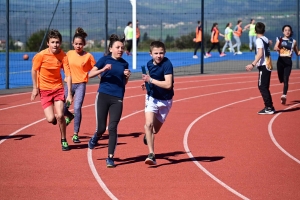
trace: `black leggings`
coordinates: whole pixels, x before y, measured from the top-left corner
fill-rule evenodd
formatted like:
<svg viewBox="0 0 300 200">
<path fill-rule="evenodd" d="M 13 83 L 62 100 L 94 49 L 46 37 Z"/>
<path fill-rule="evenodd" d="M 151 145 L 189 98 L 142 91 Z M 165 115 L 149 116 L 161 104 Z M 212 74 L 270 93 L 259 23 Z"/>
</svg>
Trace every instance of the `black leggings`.
<svg viewBox="0 0 300 200">
<path fill-rule="evenodd" d="M 265 107 L 268 107 L 273 108 L 273 106 L 272 97 L 269 89 L 270 85 L 271 71 L 267 70 L 266 66 L 264 65 L 258 67 L 259 72 L 258 83 L 258 87 L 264 102 Z"/>
<path fill-rule="evenodd" d="M 220 45 L 218 41 L 217 43 L 212 43 L 212 45 L 209 51 L 207 52 L 210 53 L 213 48 L 214 50 L 215 45 L 216 47 L 217 45 L 218 51 L 221 55 Z"/>
<path fill-rule="evenodd" d="M 196 42 L 196 45 L 194 51 L 194 55 L 198 54 L 197 53 L 197 51 L 201 46 L 202 42 L 200 41 L 201 42 Z M 202 53 L 205 55 L 205 52 Z"/>
<path fill-rule="evenodd" d="M 277 70 L 278 76 L 280 83 L 284 82 L 283 91 L 283 95 L 286 95 L 288 90 L 289 84 L 289 77 L 291 73 L 292 67 L 292 61 L 291 57 L 279 57 L 277 63 Z"/>
<path fill-rule="evenodd" d="M 132 40 L 127 40 L 126 49 L 128 52 L 131 52 L 132 46 Z"/>
<path fill-rule="evenodd" d="M 96 122 L 96 127 L 97 125 L 96 131 L 97 137 L 98 135 L 99 139 L 106 130 L 107 120 L 108 114 L 109 116 L 109 120 L 108 129 L 109 135 L 108 152 L 109 156 L 110 154 L 114 155 L 115 150 L 117 143 L 117 129 L 119 122 L 121 118 L 123 107 L 123 99 L 102 93 L 97 93 L 96 100 L 95 100 Z"/>
</svg>

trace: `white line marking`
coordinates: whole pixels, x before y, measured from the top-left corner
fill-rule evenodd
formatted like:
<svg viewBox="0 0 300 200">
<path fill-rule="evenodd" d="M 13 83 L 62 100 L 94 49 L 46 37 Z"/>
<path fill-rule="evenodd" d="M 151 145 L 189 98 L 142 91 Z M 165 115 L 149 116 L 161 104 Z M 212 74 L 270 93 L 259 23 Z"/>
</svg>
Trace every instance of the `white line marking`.
<svg viewBox="0 0 300 200">
<path fill-rule="evenodd" d="M 242 82 L 234 82 L 221 84 L 217 84 L 209 85 L 199 86 L 183 88 L 176 88 L 175 91 L 186 90 L 198 88 L 209 87 L 221 86 L 225 85 L 238 84 L 242 84 L 247 83 L 256 82 L 258 81 L 244 81 Z M 0 111 L 19 107 L 28 105 L 32 103 L 24 103 L 26 104 L 21 104 L 14 106 L 7 107 L 3 108 L 0 109 Z M 146 94 L 141 94 L 139 95 L 138 95 L 127 97 L 125 98 L 132 98 L 145 95 Z M 94 94 L 98 92 L 87 92 L 86 95 L 90 94 Z M 289 83 L 290 85 L 295 84 L 296 84 L 300 83 L 300 82 L 295 82 L 293 83 Z M 274 84 L 271 86 L 277 86 L 282 84 Z M 36 101 L 35 103 L 37 103 L 41 101 Z M 139 87 L 141 86 L 137 87 L 135 88 L 141 88 Z M 243 89 L 245 89 L 244 87 Z"/>
<path fill-rule="evenodd" d="M 268 131 L 271 138 L 271 139 L 277 148 L 278 148 L 286 155 L 299 164 L 300 164 L 300 160 L 299 160 L 286 151 L 285 149 L 280 146 L 280 145 L 276 140 L 272 131 L 272 127 L 274 120 L 282 113 L 279 113 L 275 115 L 270 121 L 268 125 Z M 284 110 L 286 110 L 296 106 L 300 105 L 300 104 L 296 104 L 294 105 L 289 107 Z"/>
<path fill-rule="evenodd" d="M 205 173 L 215 181 L 221 185 L 234 194 L 238 196 L 243 199 L 248 200 L 248 198 L 243 195 L 232 188 L 223 182 L 211 173 L 196 160 L 189 149 L 188 144 L 188 136 L 190 131 L 194 124 L 202 118 L 214 112 L 226 107 L 236 104 L 251 100 L 258 98 L 261 98 L 261 96 L 256 96 L 258 97 L 254 97 L 247 99 L 243 100 L 234 102 L 217 108 L 206 113 L 195 119 L 188 127 L 185 132 L 183 141 L 183 145 L 186 152 L 189 157 L 193 160 L 194 164 L 198 167 Z M 300 90 L 300 89 L 298 89 L 289 91 L 290 92 L 292 92 Z M 281 94 L 281 92 L 276 92 L 278 93 L 271 93 L 274 94 Z"/>
<path fill-rule="evenodd" d="M 93 162 L 89 162 L 89 159 L 92 159 L 92 153 L 88 153 L 88 159 L 89 165 L 91 170 L 95 170 L 92 172 L 96 180 L 102 188 L 107 195 L 112 198 L 112 197 L 116 198 L 110 191 L 106 186 L 95 169 Z M 250 87 L 246 88 L 239 88 L 241 89 L 230 90 L 219 92 L 195 96 L 188 98 L 179 99 L 172 102 L 177 102 L 190 99 L 196 98 L 204 96 L 214 95 L 215 94 L 219 94 L 227 92 L 231 92 L 238 91 L 246 89 L 257 88 L 255 87 Z M 12 136 L 25 129 L 46 119 L 42 119 L 23 127 L 12 133 L 7 137 L 6 138 L 1 140 L 0 143 L 1 144 L 7 139 L 11 136 Z M 137 111 L 121 118 L 121 120 L 122 120 L 136 114 L 144 111 L 144 108 L 143 110 Z M 95 104 L 89 104 L 91 105 L 83 106 L 82 108 L 93 106 Z M 137 96 L 141 96 L 146 95 L 144 94 L 142 95 L 135 95 Z M 127 98 L 131 98 L 131 96 L 129 97 L 125 97 L 125 99 Z M 247 100 L 250 100 L 254 98 L 252 98 L 251 98 Z M 94 173 L 96 173 L 96 177 L 95 177 Z M 255 98 L 259 98 L 257 97 L 256 97 Z M 190 156 L 189 153 L 188 155 Z M 199 162 L 198 164 L 200 165 Z M 205 167 L 204 169 L 206 170 Z M 224 184 L 226 185 L 225 182 Z M 291 90 L 290 92 L 292 92 Z M 110 196 L 111 195 L 113 196 Z"/>
<path fill-rule="evenodd" d="M 99 175 L 97 171 L 93 162 L 92 155 L 92 150 L 88 148 L 87 154 L 88 162 L 88 163 L 93 174 L 97 182 L 98 182 L 100 186 L 109 197 L 113 200 L 117 200 L 117 199 L 107 187 Z"/>
</svg>

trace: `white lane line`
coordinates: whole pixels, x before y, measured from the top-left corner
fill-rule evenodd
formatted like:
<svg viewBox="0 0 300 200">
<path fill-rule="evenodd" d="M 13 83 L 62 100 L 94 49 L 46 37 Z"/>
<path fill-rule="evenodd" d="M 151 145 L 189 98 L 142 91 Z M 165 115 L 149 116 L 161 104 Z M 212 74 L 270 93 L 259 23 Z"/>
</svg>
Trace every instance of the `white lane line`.
<svg viewBox="0 0 300 200">
<path fill-rule="evenodd" d="M 216 74 L 202 75 L 188 76 L 184 76 L 174 77 L 177 79 L 183 79 L 197 77 L 201 78 L 204 77 L 217 77 L 222 76 L 222 77 L 226 76 L 243 75 L 251 74 L 251 75 L 255 72 L 246 72 L 242 73 L 226 74 Z M 23 95 L 32 93 L 30 92 L 25 92 L 23 93 L 12 94 L 4 95 L 0 95 L 0 98 L 15 96 Z M 230 79 L 232 78 L 219 78 L 221 79 L 216 79 L 200 80 L 202 81 L 219 80 Z M 96 84 L 92 84 L 86 85 L 89 87 L 93 87 L 99 85 L 99 83 L 94 83 Z M 129 82 L 131 83 L 134 82 L 141 82 L 141 80 L 133 80 Z M 234 77 L 237 78 L 244 78 L 242 77 Z M 127 87 L 130 88 L 136 88 L 134 87 Z M 294 75 L 297 72 L 293 72 Z M 187 81 L 190 82 L 195 82 L 193 81 Z M 182 82 L 180 83 L 186 83 L 184 82 L 186 81 Z M 249 76 L 246 76 L 246 77 L 250 77 Z M 254 76 L 250 76 L 251 77 L 253 77 Z"/>
<path fill-rule="evenodd" d="M 247 99 L 243 100 L 234 102 L 217 108 L 206 113 L 195 119 L 188 127 L 185 132 L 183 141 L 183 145 L 185 150 L 187 154 L 192 160 L 197 167 L 199 168 L 206 174 L 215 181 L 234 194 L 243 199 L 247 200 L 250 199 L 235 190 L 219 179 L 211 173 L 202 165 L 197 161 L 191 152 L 188 146 L 188 138 L 190 131 L 194 124 L 200 120 L 202 118 L 214 112 L 229 106 L 240 103 L 258 98 L 261 98 L 261 96 L 256 96 L 258 97 L 254 97 Z M 290 92 L 292 92 L 300 90 L 300 89 L 298 89 L 289 91 Z M 278 92 L 276 93 L 271 93 L 274 94 L 280 94 L 283 92 Z"/>
<path fill-rule="evenodd" d="M 93 162 L 92 155 L 92 150 L 88 148 L 87 154 L 88 162 L 89 165 L 93 175 L 94 175 L 94 176 L 96 180 L 99 184 L 100 186 L 107 195 L 113 200 L 117 200 L 117 199 L 113 194 L 107 187 L 104 182 L 99 175 L 97 171 Z"/>
<path fill-rule="evenodd" d="M 1 107 L 0 111 L 10 109 L 19 107 L 28 105 L 38 103 L 40 103 L 40 101 L 36 101 L 32 102 L 23 104 L 18 104 L 20 105 L 13 106 L 2 108 Z"/>
<path fill-rule="evenodd" d="M 247 81 L 239 82 L 235 82 L 220 84 L 206 85 L 202 86 L 198 86 L 183 88 L 176 88 L 175 91 L 186 90 L 198 88 L 209 87 L 222 86 L 226 85 L 239 84 L 249 83 L 253 82 L 257 82 L 256 80 L 254 81 Z M 15 106 L 5 107 L 0 109 L 0 111 L 10 109 L 19 107 L 24 106 L 31 104 L 41 102 L 39 101 L 35 101 L 37 102 L 21 104 Z M 142 94 L 138 95 L 129 97 L 127 98 L 131 98 L 144 95 L 145 94 Z M 98 93 L 96 92 L 87 92 L 86 95 Z M 288 83 L 291 85 L 300 83 L 300 82 L 295 82 L 293 83 Z M 280 84 L 274 84 L 271 86 L 274 86 L 283 85 L 279 83 Z M 140 88 L 140 86 L 138 87 L 133 87 L 136 88 Z"/>
<path fill-rule="evenodd" d="M 255 88 L 257 87 L 250 87 L 246 88 L 239 88 L 241 89 L 230 90 L 219 92 L 207 94 L 195 96 L 189 98 L 185 98 L 172 101 L 174 102 L 179 102 L 185 100 L 206 96 L 224 93 L 229 92 L 239 91 L 242 90 Z M 94 171 L 92 172 L 96 180 L 104 191 L 109 196 L 112 194 L 100 177 L 100 176 L 97 171 Z M 44 120 L 46 119 L 42 119 L 23 127 L 12 133 L 6 138 L 1 140 L 0 143 L 1 144 L 8 138 L 27 128 Z M 144 111 L 144 109 L 135 112 L 123 117 L 121 120 L 127 118 L 136 114 Z M 89 162 L 90 169 L 93 170 L 95 169 L 93 162 Z M 88 160 L 92 159 L 92 153 L 88 154 Z M 89 104 L 91 105 L 83 106 L 82 108 L 93 106 L 95 104 Z M 135 95 L 138 96 L 144 96 L 144 94 L 142 95 Z M 131 98 L 131 96 L 129 97 L 125 97 L 125 99 L 127 98 Z M 95 177 L 94 173 L 96 172 L 96 177 Z M 281 94 L 281 92 L 279 93 L 278 91 L 278 94 Z M 292 92 L 292 89 L 291 91 L 288 92 Z M 259 97 L 254 97 L 257 98 Z M 97 178 L 98 177 L 100 178 Z"/>
<path fill-rule="evenodd" d="M 299 164 L 300 164 L 300 160 L 299 160 L 293 156 L 289 153 L 282 147 L 280 145 L 276 140 L 273 133 L 272 128 L 273 123 L 276 118 L 281 114 L 283 113 L 277 113 L 270 121 L 268 125 L 268 131 L 271 138 L 271 139 L 277 148 L 279 149 L 286 155 Z M 296 106 L 300 105 L 300 104 L 297 104 L 293 105 L 285 109 L 286 110 L 287 110 Z"/>
</svg>

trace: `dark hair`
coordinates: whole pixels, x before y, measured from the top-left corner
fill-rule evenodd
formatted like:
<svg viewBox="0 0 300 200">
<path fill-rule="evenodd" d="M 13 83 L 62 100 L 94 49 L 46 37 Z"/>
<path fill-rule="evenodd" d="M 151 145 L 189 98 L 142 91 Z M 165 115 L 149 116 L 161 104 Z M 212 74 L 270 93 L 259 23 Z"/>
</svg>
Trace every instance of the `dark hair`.
<svg viewBox="0 0 300 200">
<path fill-rule="evenodd" d="M 80 27 L 78 27 L 75 31 L 75 33 L 73 37 L 73 43 L 75 39 L 76 38 L 80 38 L 83 42 L 85 46 L 86 43 L 85 38 L 87 37 L 87 33 Z"/>
<path fill-rule="evenodd" d="M 293 31 L 291 26 L 289 25 L 284 25 L 282 28 L 282 33 L 286 27 L 289 27 L 291 32 L 290 37 L 294 36 L 293 35 Z"/>
<path fill-rule="evenodd" d="M 250 23 L 252 23 L 254 20 L 255 19 L 250 19 Z"/>
<path fill-rule="evenodd" d="M 264 34 L 265 32 L 265 25 L 261 22 L 257 22 L 255 26 L 255 32 L 258 34 Z"/>
<path fill-rule="evenodd" d="M 127 27 L 128 26 L 133 23 L 130 21 L 127 23 Z"/>
<path fill-rule="evenodd" d="M 242 23 L 242 20 L 238 20 L 237 23 L 238 25 L 241 21 Z"/>
<path fill-rule="evenodd" d="M 200 22 L 202 21 L 197 21 L 198 24 L 202 23 Z"/>
<path fill-rule="evenodd" d="M 123 36 L 123 38 L 119 38 L 119 36 L 115 34 L 112 34 L 109 39 L 110 41 L 108 47 L 108 51 L 110 55 L 111 53 L 109 50 L 111 47 L 112 49 L 113 44 L 118 41 L 122 43 L 124 43 L 125 39 Z"/>
<path fill-rule="evenodd" d="M 212 33 L 214 27 L 219 24 L 217 23 L 213 23 L 211 30 Z"/>
<path fill-rule="evenodd" d="M 226 29 L 230 24 L 230 22 L 226 24 Z"/>
<path fill-rule="evenodd" d="M 61 43 L 62 41 L 62 37 L 59 31 L 55 29 L 51 29 L 48 33 L 47 37 L 47 41 L 48 43 L 51 38 L 55 38 L 60 40 Z"/>
<path fill-rule="evenodd" d="M 166 49 L 164 43 L 160 41 L 153 41 L 152 43 L 151 41 L 150 48 L 150 52 L 152 52 L 153 48 L 163 48 L 164 52 L 166 52 Z"/>
</svg>

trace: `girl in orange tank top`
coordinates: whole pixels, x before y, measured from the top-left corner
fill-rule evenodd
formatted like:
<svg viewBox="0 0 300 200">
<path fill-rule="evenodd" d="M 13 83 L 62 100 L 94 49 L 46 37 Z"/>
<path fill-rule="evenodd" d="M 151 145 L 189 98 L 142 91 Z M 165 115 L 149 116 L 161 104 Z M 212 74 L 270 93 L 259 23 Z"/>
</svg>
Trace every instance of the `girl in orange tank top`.
<svg viewBox="0 0 300 200">
<path fill-rule="evenodd" d="M 220 47 L 219 41 L 218 39 L 219 35 L 223 37 L 225 36 L 219 32 L 218 27 L 218 23 L 213 23 L 213 25 L 211 29 L 211 41 L 212 45 L 210 49 L 206 54 L 207 57 L 211 57 L 210 51 L 214 49 L 214 47 L 217 47 L 218 49 L 218 53 L 219 51 L 220 57 L 226 56 L 225 55 L 225 54 L 221 52 Z"/>
</svg>

